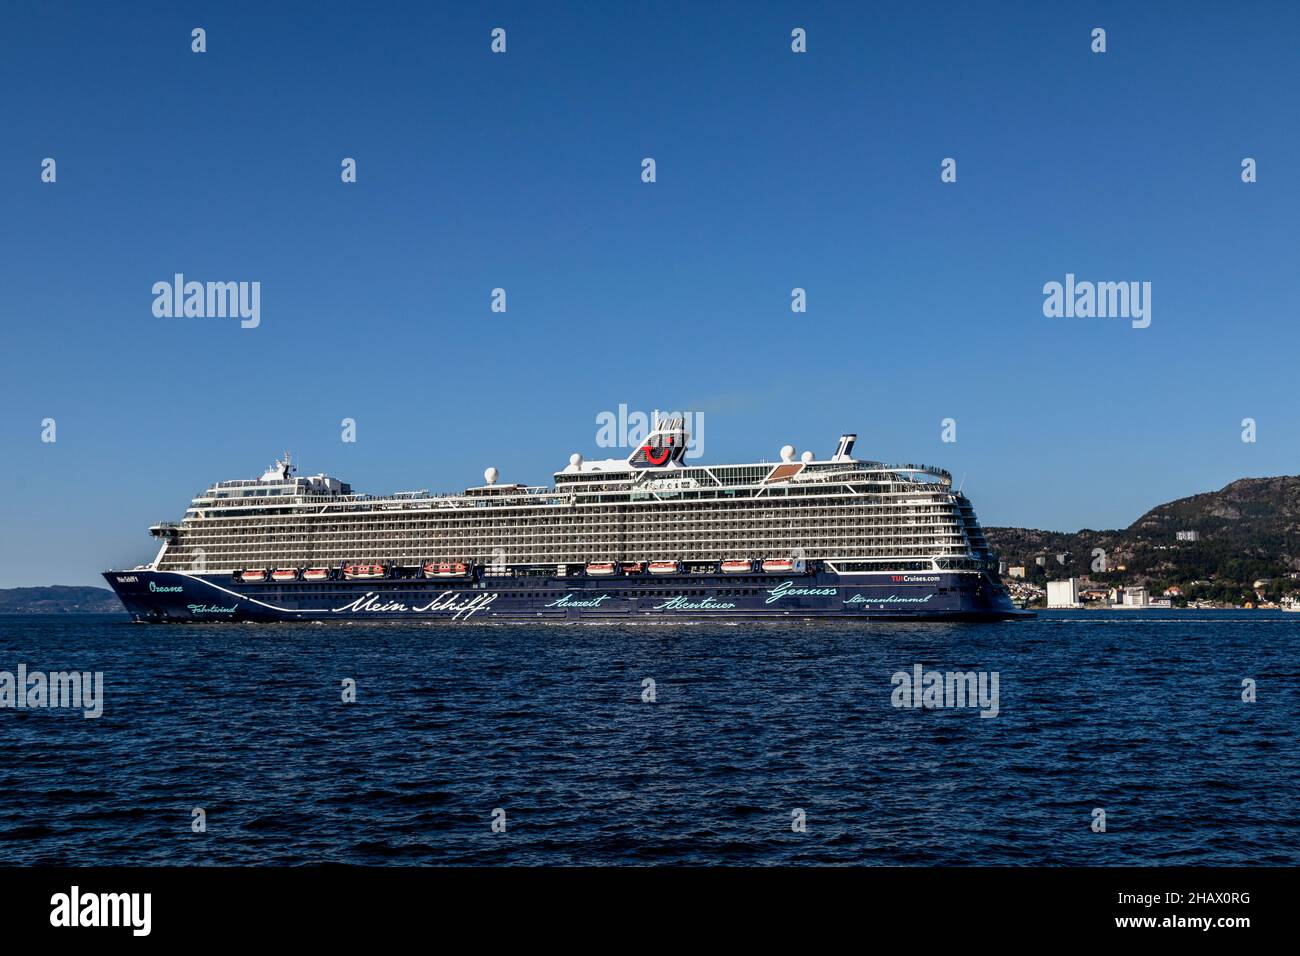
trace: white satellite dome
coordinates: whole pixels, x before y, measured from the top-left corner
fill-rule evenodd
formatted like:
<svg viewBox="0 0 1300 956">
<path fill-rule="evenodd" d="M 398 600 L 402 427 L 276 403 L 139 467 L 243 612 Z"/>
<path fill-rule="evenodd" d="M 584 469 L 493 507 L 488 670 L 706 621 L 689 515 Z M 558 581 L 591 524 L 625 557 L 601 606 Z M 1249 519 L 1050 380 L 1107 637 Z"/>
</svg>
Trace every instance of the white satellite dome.
<svg viewBox="0 0 1300 956">
<path fill-rule="evenodd" d="M 569 462 L 571 467 L 580 468 L 583 463 L 583 456 L 579 453 L 574 452 L 570 457 Z"/>
<path fill-rule="evenodd" d="M 494 467 L 488 467 L 484 472 L 484 476 L 485 482 L 489 485 L 495 484 L 499 476 L 498 470 Z"/>
<path fill-rule="evenodd" d="M 783 446 L 780 451 L 780 457 L 783 462 L 789 462 L 793 460 L 795 453 L 795 448 L 791 445 L 788 444 Z"/>
<path fill-rule="evenodd" d="M 814 454 L 810 450 L 802 453 L 801 458 L 802 462 L 806 464 L 810 463 L 814 461 Z"/>
</svg>

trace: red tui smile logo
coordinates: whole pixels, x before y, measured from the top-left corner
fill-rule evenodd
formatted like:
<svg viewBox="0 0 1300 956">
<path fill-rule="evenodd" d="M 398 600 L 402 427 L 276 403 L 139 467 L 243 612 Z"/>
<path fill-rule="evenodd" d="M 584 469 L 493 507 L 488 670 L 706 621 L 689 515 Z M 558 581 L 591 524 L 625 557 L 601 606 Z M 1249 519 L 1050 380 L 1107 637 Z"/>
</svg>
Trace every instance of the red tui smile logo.
<svg viewBox="0 0 1300 956">
<path fill-rule="evenodd" d="M 650 464 L 657 465 L 662 465 L 666 463 L 671 455 L 674 440 L 671 436 L 666 439 L 666 444 L 663 448 L 659 449 L 660 454 L 656 457 L 655 449 L 648 444 L 642 446 L 642 450 L 645 454 L 646 459 Z"/>
</svg>

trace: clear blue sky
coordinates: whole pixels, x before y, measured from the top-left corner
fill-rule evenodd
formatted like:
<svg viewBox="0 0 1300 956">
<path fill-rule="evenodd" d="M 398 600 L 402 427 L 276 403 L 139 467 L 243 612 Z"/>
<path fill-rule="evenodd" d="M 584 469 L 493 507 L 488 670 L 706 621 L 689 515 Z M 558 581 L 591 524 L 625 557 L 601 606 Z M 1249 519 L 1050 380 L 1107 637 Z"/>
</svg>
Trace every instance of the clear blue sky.
<svg viewBox="0 0 1300 956">
<path fill-rule="evenodd" d="M 151 557 L 148 523 L 179 518 L 190 497 L 212 481 L 258 475 L 281 448 L 365 491 L 461 489 L 494 464 L 505 479 L 542 483 L 576 451 L 595 456 L 596 414 L 619 406 L 703 410 L 708 461 L 771 459 L 785 442 L 828 455 L 840 431 L 857 430 L 860 457 L 941 463 L 963 480 L 984 523 L 1067 529 L 1125 526 L 1150 506 L 1247 476 L 1297 473 L 1300 263 L 1298 14 L 1291 4 L 613 4 L 8 4 L 0 31 L 0 242 L 4 409 L 0 416 L 0 586 L 97 582 L 96 572 Z M 151 286 L 178 271 L 192 279 L 261 281 L 261 327 L 245 331 L 233 319 L 155 318 Z M 1043 285 L 1070 272 L 1082 279 L 1152 282 L 1152 323 L 1043 317 Z M 790 289 L 807 288 L 808 314 L 790 313 Z M 357 158 L 359 183 L 340 183 L 342 157 Z M 507 29 L 508 53 L 489 53 L 490 29 Z M 207 28 L 208 53 L 190 53 L 192 27 Z M 809 53 L 789 51 L 794 26 L 807 28 Z M 491 288 L 507 289 L 508 313 L 489 311 Z M 1240 161 L 1257 158 L 1259 182 L 1241 183 Z M 1258 419 L 1258 443 L 1239 440 L 1244 416 Z M 1107 29 L 1107 53 L 1090 53 L 1092 27 Z M 940 183 L 942 158 L 958 160 L 958 182 Z M 940 442 L 942 418 L 958 420 L 957 444 Z M 357 419 L 357 443 L 340 442 L 341 418 Z M 39 181 L 44 157 L 57 159 L 58 183 Z M 656 158 L 658 182 L 640 182 L 644 156 Z M 45 417 L 57 419 L 57 443 L 40 442 Z"/>
</svg>

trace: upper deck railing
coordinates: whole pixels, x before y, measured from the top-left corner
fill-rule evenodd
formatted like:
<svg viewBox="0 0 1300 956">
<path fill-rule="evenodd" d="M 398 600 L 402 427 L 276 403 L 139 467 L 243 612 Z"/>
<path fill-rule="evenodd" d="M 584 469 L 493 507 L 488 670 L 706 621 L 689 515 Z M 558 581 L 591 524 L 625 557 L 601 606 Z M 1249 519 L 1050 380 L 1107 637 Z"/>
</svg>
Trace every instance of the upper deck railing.
<svg viewBox="0 0 1300 956">
<path fill-rule="evenodd" d="M 951 485 L 952 477 L 950 472 L 937 466 L 910 464 L 884 466 L 886 470 L 898 473 L 914 472 L 926 474 L 943 479 Z"/>
<path fill-rule="evenodd" d="M 479 493 L 453 492 L 432 493 L 427 490 L 397 492 L 387 495 L 353 494 L 285 493 L 274 495 L 250 495 L 223 499 L 223 503 L 274 498 L 277 502 L 318 504 L 383 502 L 387 501 L 456 500 L 488 501 L 493 499 L 566 497 L 583 492 L 597 493 L 599 489 L 566 483 L 559 486 L 531 486 L 519 485 L 501 486 L 484 493 L 484 489 L 473 489 Z M 850 473 L 867 476 L 877 473 L 920 484 L 932 484 L 910 477 L 922 474 L 937 478 L 951 486 L 953 476 L 946 469 L 917 463 L 888 464 L 877 462 L 852 461 L 843 463 L 844 471 L 835 470 L 833 477 L 845 477 Z M 195 496 L 195 501 L 212 498 L 215 490 L 238 488 L 258 489 L 269 487 L 254 481 L 229 481 L 218 483 Z M 673 474 L 683 474 L 696 470 L 742 467 L 733 465 L 697 466 L 674 470 Z M 756 482 L 733 482 L 726 487 L 758 487 Z M 612 474 L 607 478 L 612 484 L 621 481 Z M 818 462 L 820 466 L 840 463 Z"/>
</svg>

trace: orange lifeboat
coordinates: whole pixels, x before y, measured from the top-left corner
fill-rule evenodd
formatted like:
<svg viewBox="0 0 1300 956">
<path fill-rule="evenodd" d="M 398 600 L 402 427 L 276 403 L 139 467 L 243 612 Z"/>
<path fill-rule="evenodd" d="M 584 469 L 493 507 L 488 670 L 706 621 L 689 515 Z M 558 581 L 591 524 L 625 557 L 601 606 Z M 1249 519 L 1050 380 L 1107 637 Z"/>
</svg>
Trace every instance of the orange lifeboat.
<svg viewBox="0 0 1300 956">
<path fill-rule="evenodd" d="M 423 573 L 426 578 L 456 578 L 465 577 L 468 572 L 467 564 L 456 562 L 428 562 L 423 565 Z"/>
<path fill-rule="evenodd" d="M 343 569 L 345 578 L 350 579 L 365 579 L 382 578 L 386 571 L 385 566 L 378 564 L 371 565 L 363 564 L 345 565 Z"/>
</svg>

